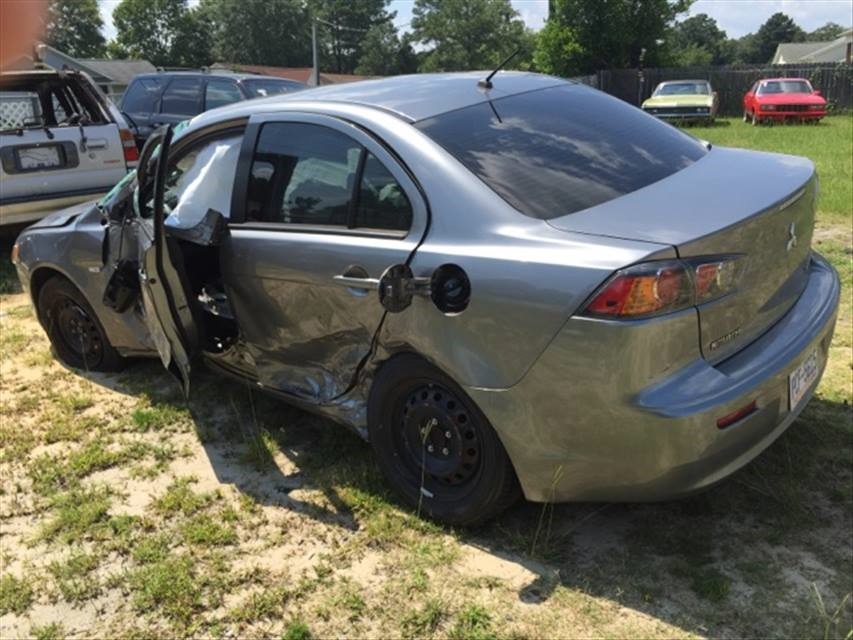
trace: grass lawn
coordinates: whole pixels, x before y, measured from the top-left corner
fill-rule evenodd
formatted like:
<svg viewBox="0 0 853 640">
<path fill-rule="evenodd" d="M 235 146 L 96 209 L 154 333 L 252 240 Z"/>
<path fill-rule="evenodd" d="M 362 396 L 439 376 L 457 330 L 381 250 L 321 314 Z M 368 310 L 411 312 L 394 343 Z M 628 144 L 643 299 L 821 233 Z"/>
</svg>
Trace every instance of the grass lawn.
<svg viewBox="0 0 853 640">
<path fill-rule="evenodd" d="M 690 499 L 662 504 L 519 505 L 496 521 L 476 531 L 446 529 L 424 521 L 396 504 L 375 470 L 369 447 L 345 430 L 202 371 L 197 374 L 189 406 L 156 362 L 136 364 L 118 375 L 89 375 L 57 365 L 23 294 L 17 289 L 4 254 L 0 267 L 0 637 L 272 637 L 288 639 L 330 637 L 552 638 L 559 637 L 851 637 L 853 566 L 853 358 L 851 286 L 853 279 L 853 118 L 837 115 L 815 127 L 785 126 L 757 129 L 734 120 L 689 131 L 716 144 L 808 155 L 817 163 L 822 185 L 815 245 L 840 271 L 844 284 L 842 308 L 826 374 L 817 394 L 798 421 L 767 452 L 719 487 Z"/>
</svg>

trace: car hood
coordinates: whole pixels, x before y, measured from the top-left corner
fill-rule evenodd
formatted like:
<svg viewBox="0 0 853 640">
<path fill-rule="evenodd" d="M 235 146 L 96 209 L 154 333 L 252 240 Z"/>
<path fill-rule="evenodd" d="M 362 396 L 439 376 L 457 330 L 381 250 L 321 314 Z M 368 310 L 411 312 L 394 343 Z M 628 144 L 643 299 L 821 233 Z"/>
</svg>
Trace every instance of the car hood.
<svg viewBox="0 0 853 640">
<path fill-rule="evenodd" d="M 661 107 L 706 106 L 711 106 L 713 102 L 713 96 L 702 94 L 693 94 L 689 95 L 667 96 L 659 96 L 650 98 L 643 103 L 641 107 Z"/>
<path fill-rule="evenodd" d="M 48 215 L 32 225 L 27 229 L 62 227 L 68 225 L 77 217 L 89 211 L 96 206 L 96 200 L 93 200 L 78 204 L 59 210 Z"/>
<path fill-rule="evenodd" d="M 808 181 L 814 170 L 813 163 L 806 158 L 720 147 L 714 147 L 702 158 L 681 171 L 644 188 L 594 207 L 550 220 L 551 225 L 561 230 L 667 244 L 677 247 L 736 225 L 748 217 L 786 199 Z"/>
<path fill-rule="evenodd" d="M 774 94 L 757 96 L 758 102 L 762 104 L 825 104 L 826 100 L 823 97 L 808 93 L 784 93 L 782 94 Z"/>
</svg>

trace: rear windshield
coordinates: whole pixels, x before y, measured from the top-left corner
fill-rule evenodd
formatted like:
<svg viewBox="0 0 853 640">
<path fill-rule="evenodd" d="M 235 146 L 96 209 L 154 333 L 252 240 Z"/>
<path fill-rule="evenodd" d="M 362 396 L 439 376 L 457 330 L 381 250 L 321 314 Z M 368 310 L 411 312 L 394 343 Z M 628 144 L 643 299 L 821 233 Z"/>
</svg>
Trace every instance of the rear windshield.
<svg viewBox="0 0 853 640">
<path fill-rule="evenodd" d="M 276 95 L 298 90 L 306 88 L 302 83 L 293 81 L 266 79 L 250 79 L 243 81 L 243 85 L 248 91 L 251 97 L 262 97 Z"/>
<path fill-rule="evenodd" d="M 762 84 L 759 88 L 758 94 L 760 95 L 794 93 L 812 93 L 812 89 L 808 82 L 801 80 L 793 81 L 772 81 Z"/>
<path fill-rule="evenodd" d="M 662 84 L 654 91 L 654 95 L 710 95 L 710 86 L 706 83 L 672 83 L 670 84 Z"/>
<path fill-rule="evenodd" d="M 581 85 L 562 85 L 555 87 L 501 98 L 443 114 L 420 122 L 416 126 L 442 146 L 516 209 L 533 218 L 549 219 L 576 212 L 632 192 L 667 177 L 700 159 L 708 151 L 701 142 L 617 99 Z"/>
</svg>

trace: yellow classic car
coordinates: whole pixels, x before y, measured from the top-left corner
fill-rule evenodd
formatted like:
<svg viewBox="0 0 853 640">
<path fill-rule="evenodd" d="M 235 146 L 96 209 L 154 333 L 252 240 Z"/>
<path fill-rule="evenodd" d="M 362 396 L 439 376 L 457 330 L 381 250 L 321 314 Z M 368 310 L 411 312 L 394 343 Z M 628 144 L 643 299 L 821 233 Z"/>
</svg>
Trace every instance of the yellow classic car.
<svg viewBox="0 0 853 640">
<path fill-rule="evenodd" d="M 713 122 L 717 112 L 719 102 L 717 93 L 713 91 L 709 82 L 704 80 L 680 80 L 663 82 L 657 85 L 651 97 L 642 103 L 642 108 L 645 112 L 667 121 L 692 122 L 702 121 Z"/>
</svg>

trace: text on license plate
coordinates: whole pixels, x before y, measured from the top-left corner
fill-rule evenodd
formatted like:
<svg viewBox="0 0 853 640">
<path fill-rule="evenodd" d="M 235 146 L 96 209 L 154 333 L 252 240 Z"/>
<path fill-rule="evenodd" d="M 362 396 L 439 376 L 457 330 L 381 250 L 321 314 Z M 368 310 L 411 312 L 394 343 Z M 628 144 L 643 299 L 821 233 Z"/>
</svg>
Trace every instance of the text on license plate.
<svg viewBox="0 0 853 640">
<path fill-rule="evenodd" d="M 792 410 L 799 405 L 800 402 L 818 376 L 819 369 L 818 362 L 818 352 L 815 348 L 806 358 L 789 376 L 789 409 Z"/>
</svg>

